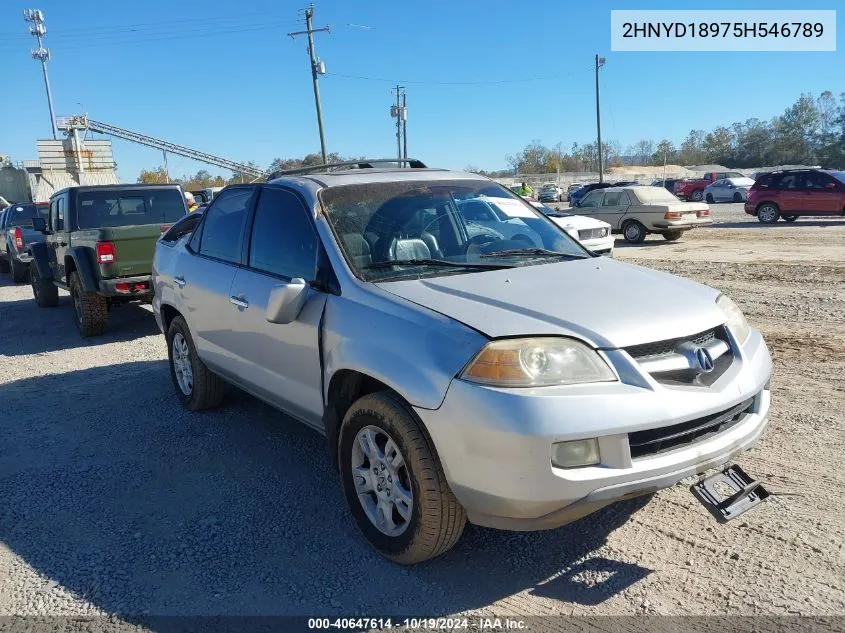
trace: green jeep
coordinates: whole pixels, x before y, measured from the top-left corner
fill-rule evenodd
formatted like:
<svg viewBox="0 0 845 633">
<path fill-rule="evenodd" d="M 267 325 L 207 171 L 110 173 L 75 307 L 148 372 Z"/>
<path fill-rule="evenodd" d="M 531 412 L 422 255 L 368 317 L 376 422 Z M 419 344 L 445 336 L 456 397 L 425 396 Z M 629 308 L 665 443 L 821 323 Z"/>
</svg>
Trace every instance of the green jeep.
<svg viewBox="0 0 845 633">
<path fill-rule="evenodd" d="M 56 193 L 50 199 L 49 217 L 33 225 L 47 236 L 44 242 L 32 245 L 33 262 L 30 268 L 30 279 L 35 299 L 40 307 L 55 307 L 58 302 L 58 287 L 70 292 L 75 310 L 78 328 L 83 338 L 104 333 L 107 327 L 107 315 L 110 308 L 129 301 L 150 301 L 152 297 L 151 273 L 155 242 L 168 227 L 187 213 L 183 194 L 179 185 L 143 185 L 72 186 Z"/>
</svg>

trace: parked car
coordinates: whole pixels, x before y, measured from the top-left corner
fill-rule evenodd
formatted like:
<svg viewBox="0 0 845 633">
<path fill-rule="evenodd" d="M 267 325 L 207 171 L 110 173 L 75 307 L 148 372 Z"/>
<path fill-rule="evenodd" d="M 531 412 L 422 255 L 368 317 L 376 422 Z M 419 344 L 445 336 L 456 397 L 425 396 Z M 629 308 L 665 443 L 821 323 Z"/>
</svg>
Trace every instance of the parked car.
<svg viewBox="0 0 845 633">
<path fill-rule="evenodd" d="M 567 212 L 557 210 L 534 201 L 531 205 L 539 210 L 573 238 L 577 240 L 586 248 L 592 252 L 601 255 L 613 256 L 614 239 L 610 225 L 603 221 L 588 217 L 575 215 Z"/>
<path fill-rule="evenodd" d="M 579 201 L 591 191 L 598 189 L 608 188 L 614 186 L 611 183 L 604 182 L 600 183 L 593 183 L 587 184 L 570 193 L 569 200 L 570 205 L 574 207 L 578 201 Z"/>
<path fill-rule="evenodd" d="M 33 219 L 39 217 L 46 217 L 47 205 L 27 202 L 11 204 L 0 216 L 0 269 L 10 272 L 14 283 L 21 283 L 29 279 L 29 265 L 32 258 L 28 247 L 34 242 L 41 242 L 44 238 L 43 234 L 33 229 L 32 224 Z"/>
<path fill-rule="evenodd" d="M 742 177 L 740 178 L 726 178 L 715 181 L 707 186 L 704 191 L 704 196 L 707 203 L 722 202 L 743 202 L 747 200 L 749 188 L 756 182 L 752 178 Z"/>
<path fill-rule="evenodd" d="M 541 202 L 558 202 L 562 201 L 563 197 L 562 189 L 553 183 L 549 183 L 542 186 L 539 191 L 538 196 L 538 200 Z"/>
<path fill-rule="evenodd" d="M 761 175 L 751 187 L 745 206 L 745 213 L 756 216 L 761 223 L 772 224 L 782 217 L 787 222 L 795 221 L 799 216 L 845 216 L 845 171 L 813 169 L 775 171 Z"/>
<path fill-rule="evenodd" d="M 203 189 L 193 190 L 191 192 L 194 197 L 198 205 L 206 205 L 211 202 L 216 195 L 224 188 L 222 187 L 208 187 Z"/>
<path fill-rule="evenodd" d="M 536 217 L 524 204 L 514 199 L 480 197 L 458 201 L 458 210 L 468 226 L 468 231 L 472 233 L 472 225 L 478 225 L 491 229 L 506 239 L 522 242 L 526 245 L 542 246 L 542 240 L 538 234 L 525 223 L 524 219 Z M 529 198 L 524 199 L 530 202 Z"/>
<path fill-rule="evenodd" d="M 193 232 L 155 245 L 153 309 L 166 340 L 175 395 L 188 410 L 197 411 L 221 404 L 229 384 L 240 387 L 325 435 L 351 513 L 364 536 L 386 558 L 409 565 L 447 552 L 460 538 L 466 521 L 500 529 L 533 530 L 561 526 L 620 499 L 646 494 L 730 461 L 756 442 L 768 424 L 771 358 L 760 332 L 749 327 L 738 307 L 718 291 L 684 279 L 605 258 L 601 262 L 539 212 L 495 182 L 474 174 L 421 168 L 332 170 L 326 166 L 262 183 L 228 186 L 209 206 Z M 503 199 L 526 206 L 525 222 L 541 237 L 542 249 L 510 239 L 469 238 L 455 200 Z"/>
<path fill-rule="evenodd" d="M 611 185 L 615 187 L 624 186 L 638 186 L 641 184 L 637 181 L 621 181 L 617 182 L 616 182 Z"/>
<path fill-rule="evenodd" d="M 188 213 L 180 185 L 147 185 L 134 184 L 72 187 L 60 191 L 51 196 L 48 219 L 35 219 L 32 225 L 46 235 L 45 241 L 31 245 L 33 261 L 30 267 L 30 278 L 34 297 L 40 308 L 57 306 L 59 287 L 71 293 L 77 326 L 81 335 L 87 337 L 104 333 L 107 327 L 108 311 L 115 306 L 131 301 L 149 301 L 152 295 L 151 270 L 155 242 L 171 225 Z"/>
<path fill-rule="evenodd" d="M 689 178 L 682 179 L 676 182 L 673 193 L 679 198 L 685 200 L 689 200 L 698 202 L 704 199 L 704 190 L 708 185 L 717 180 L 728 178 L 742 178 L 746 177 L 742 173 L 735 171 L 726 171 L 722 172 L 711 172 L 705 173 L 703 177 L 699 179 Z"/>
<path fill-rule="evenodd" d="M 662 187 L 666 189 L 671 192 L 674 192 L 675 184 L 683 179 L 672 178 L 674 179 L 656 179 L 650 184 L 653 186 Z"/>
<path fill-rule="evenodd" d="M 637 244 L 642 243 L 648 233 L 659 233 L 668 241 L 676 241 L 688 230 L 711 224 L 712 220 L 709 207 L 703 203 L 683 202 L 665 189 L 648 186 L 635 186 L 633 187 L 616 187 L 592 192 L 583 198 L 577 205 L 578 213 L 603 220 L 611 225 L 614 231 L 621 232 L 627 243 Z"/>
<path fill-rule="evenodd" d="M 571 183 L 567 189 L 567 199 L 571 198 L 572 193 L 583 187 L 583 185 L 579 183 Z"/>
</svg>

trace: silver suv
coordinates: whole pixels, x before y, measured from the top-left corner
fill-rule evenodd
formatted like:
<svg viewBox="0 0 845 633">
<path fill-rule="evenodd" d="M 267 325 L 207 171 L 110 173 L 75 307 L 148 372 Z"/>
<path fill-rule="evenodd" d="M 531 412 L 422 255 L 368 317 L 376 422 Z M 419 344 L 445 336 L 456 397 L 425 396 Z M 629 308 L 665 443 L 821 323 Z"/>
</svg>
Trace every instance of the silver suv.
<svg viewBox="0 0 845 633">
<path fill-rule="evenodd" d="M 757 441 L 767 424 L 771 357 L 759 332 L 750 328 L 735 303 L 715 290 L 681 278 L 592 255 L 528 203 L 491 180 L 473 174 L 411 166 L 384 168 L 374 161 L 354 168 L 324 167 L 281 176 L 263 184 L 229 186 L 218 194 L 195 229 L 168 233 L 157 244 L 154 266 L 154 312 L 167 341 L 175 394 L 190 411 L 218 406 L 231 383 L 325 434 L 352 514 L 364 535 L 381 554 L 400 563 L 416 563 L 444 553 L 458 541 L 466 521 L 501 529 L 532 530 L 558 527 L 618 500 L 649 493 L 727 462 Z M 517 200 L 525 207 L 519 218 L 541 239 L 542 247 L 492 233 L 469 235 L 460 203 L 477 198 Z"/>
</svg>

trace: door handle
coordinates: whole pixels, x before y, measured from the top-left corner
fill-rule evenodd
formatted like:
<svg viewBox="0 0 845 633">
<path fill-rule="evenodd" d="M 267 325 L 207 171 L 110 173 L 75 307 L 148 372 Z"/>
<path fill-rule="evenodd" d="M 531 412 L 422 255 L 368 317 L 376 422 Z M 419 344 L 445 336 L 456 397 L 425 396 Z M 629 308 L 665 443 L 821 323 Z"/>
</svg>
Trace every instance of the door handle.
<svg viewBox="0 0 845 633">
<path fill-rule="evenodd" d="M 229 300 L 231 304 L 236 306 L 242 309 L 246 309 L 249 307 L 249 303 L 247 301 L 231 295 Z"/>
<path fill-rule="evenodd" d="M 58 245 L 63 246 L 67 246 L 67 243 L 63 241 L 62 241 L 58 243 L 60 244 Z"/>
<path fill-rule="evenodd" d="M 173 281 L 181 288 L 182 288 L 186 285 L 186 281 L 183 277 L 179 276 L 178 277 L 174 277 Z"/>
</svg>

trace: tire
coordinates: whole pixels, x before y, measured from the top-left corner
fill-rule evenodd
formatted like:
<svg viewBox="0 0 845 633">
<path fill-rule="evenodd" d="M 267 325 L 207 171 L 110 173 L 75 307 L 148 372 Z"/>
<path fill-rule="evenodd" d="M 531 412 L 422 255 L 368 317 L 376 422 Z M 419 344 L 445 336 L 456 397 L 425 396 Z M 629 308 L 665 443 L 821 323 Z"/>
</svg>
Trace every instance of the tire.
<svg viewBox="0 0 845 633">
<path fill-rule="evenodd" d="M 662 234 L 665 240 L 670 241 L 676 241 L 681 238 L 684 232 L 683 230 L 670 230 L 672 231 L 667 231 Z"/>
<path fill-rule="evenodd" d="M 712 204 L 714 203 L 714 199 L 712 195 L 713 194 L 708 193 L 706 196 L 706 201 L 708 204 Z"/>
<path fill-rule="evenodd" d="M 776 204 L 767 202 L 760 205 L 757 209 L 757 213 L 758 221 L 764 224 L 775 224 L 781 215 L 778 207 Z"/>
<path fill-rule="evenodd" d="M 9 262 L 4 259 L 0 258 L 0 273 L 5 273 L 9 272 Z"/>
<path fill-rule="evenodd" d="M 16 261 L 10 254 L 10 266 L 12 278 L 14 283 L 23 283 L 27 281 L 29 277 L 28 271 L 28 267 L 29 266 Z"/>
<path fill-rule="evenodd" d="M 627 220 L 622 227 L 622 231 L 625 241 L 631 244 L 641 244 L 645 239 L 647 232 L 644 226 L 636 220 Z"/>
<path fill-rule="evenodd" d="M 739 203 L 743 202 L 743 198 L 741 194 L 739 192 L 735 192 L 733 196 L 733 202 L 738 203 Z"/>
<path fill-rule="evenodd" d="M 784 215 L 783 218 L 786 222 L 794 222 L 798 219 L 798 215 Z"/>
<path fill-rule="evenodd" d="M 228 384 L 221 378 L 212 372 L 198 356 L 188 327 L 183 317 L 177 316 L 171 321 L 166 337 L 171 378 L 178 398 L 184 407 L 192 412 L 216 408 L 223 400 L 228 390 Z M 190 368 L 190 387 L 179 381 L 186 376 L 182 373 L 186 368 Z M 180 364 L 180 355 L 182 361 L 188 365 Z M 178 351 L 174 352 L 174 343 Z M 181 349 L 184 355 L 178 353 Z"/>
<path fill-rule="evenodd" d="M 51 280 L 46 280 L 40 277 L 37 267 L 34 263 L 29 267 L 30 281 L 34 298 L 38 306 L 42 308 L 55 307 L 58 305 L 58 288 L 53 284 Z"/>
<path fill-rule="evenodd" d="M 692 201 L 699 202 L 703 199 L 703 190 L 696 190 L 691 194 L 690 198 Z"/>
<path fill-rule="evenodd" d="M 107 330 L 108 307 L 106 299 L 98 294 L 85 291 L 78 273 L 73 271 L 70 276 L 70 293 L 72 298 L 77 326 L 82 337 L 86 338 L 103 334 Z"/>
<path fill-rule="evenodd" d="M 406 404 L 393 393 L 385 391 L 367 395 L 354 402 L 344 417 L 339 436 L 339 466 L 343 488 L 351 512 L 360 530 L 375 549 L 383 556 L 397 563 L 408 565 L 422 562 L 440 555 L 452 548 L 460 538 L 467 520 L 465 511 L 450 489 L 435 450 L 421 423 Z M 371 433 L 383 461 L 371 460 L 363 447 L 374 445 L 361 439 Z M 370 515 L 382 516 L 378 510 L 383 507 L 389 508 L 390 522 L 379 528 Z M 390 454 L 397 454 L 403 459 L 397 470 L 391 470 Z M 391 500 L 408 498 L 410 493 L 410 506 Z M 386 532 L 391 524 L 401 531 L 392 535 Z M 394 474 L 397 478 L 386 483 L 385 472 Z M 353 474 L 353 469 L 365 474 L 361 478 Z M 400 507 L 404 507 L 407 517 L 400 514 Z M 379 482 L 386 487 L 376 491 Z M 395 447 L 395 453 L 389 447 L 391 441 Z"/>
</svg>

